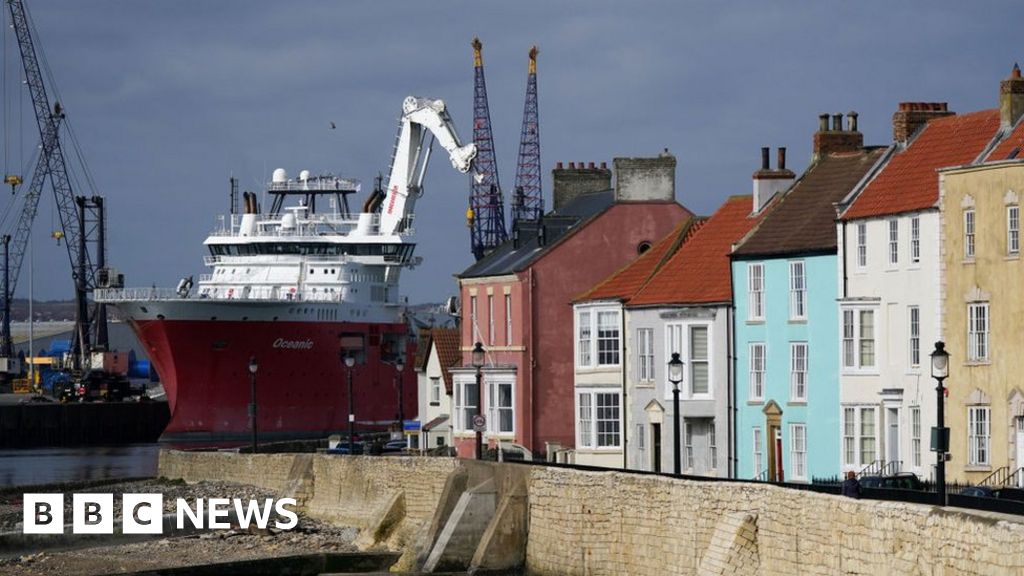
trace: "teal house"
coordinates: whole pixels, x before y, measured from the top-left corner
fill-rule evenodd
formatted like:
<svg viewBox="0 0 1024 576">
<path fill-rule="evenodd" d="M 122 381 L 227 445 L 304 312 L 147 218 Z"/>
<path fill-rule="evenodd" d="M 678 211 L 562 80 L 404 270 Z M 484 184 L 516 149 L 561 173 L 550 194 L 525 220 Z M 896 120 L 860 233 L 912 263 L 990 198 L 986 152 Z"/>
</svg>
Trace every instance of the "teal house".
<svg viewBox="0 0 1024 576">
<path fill-rule="evenodd" d="M 836 214 L 834 205 L 847 196 L 878 162 L 886 150 L 882 147 L 864 148 L 862 134 L 856 130 L 856 116 L 851 114 L 849 126 L 843 129 L 841 116 L 834 116 L 831 130 L 825 114 L 815 135 L 812 165 L 783 194 L 759 225 L 734 247 L 731 257 L 734 311 L 734 360 L 735 452 L 737 477 L 776 481 L 809 482 L 814 478 L 838 475 L 840 467 L 839 312 L 837 300 L 842 292 L 842 279 L 838 277 Z"/>
</svg>

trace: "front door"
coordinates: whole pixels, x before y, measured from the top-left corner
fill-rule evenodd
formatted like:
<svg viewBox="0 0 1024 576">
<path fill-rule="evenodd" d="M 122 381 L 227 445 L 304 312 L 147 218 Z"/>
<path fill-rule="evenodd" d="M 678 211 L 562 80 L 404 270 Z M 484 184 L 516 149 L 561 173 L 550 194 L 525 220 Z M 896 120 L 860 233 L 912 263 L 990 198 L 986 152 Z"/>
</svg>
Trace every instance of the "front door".
<svg viewBox="0 0 1024 576">
<path fill-rule="evenodd" d="M 657 472 L 661 472 L 662 439 L 661 436 L 661 423 L 655 423 L 651 425 L 651 442 L 652 464 L 652 471 Z"/>
<path fill-rule="evenodd" d="M 900 442 L 899 429 L 899 408 L 887 408 L 886 413 L 887 428 L 886 437 L 886 457 L 887 463 L 899 463 L 900 459 L 899 442 Z M 897 468 L 894 472 L 899 472 L 901 467 L 900 464 L 894 464 Z"/>
<path fill-rule="evenodd" d="M 1015 418 L 1016 444 L 1016 467 L 1019 469 L 1024 467 L 1024 417 L 1019 416 Z M 1017 481 L 1018 487 L 1024 487 L 1024 473 L 1017 473 Z"/>
<path fill-rule="evenodd" d="M 706 475 L 709 470 L 708 461 L 710 449 L 709 448 L 709 430 L 708 421 L 704 419 L 693 419 L 688 422 L 689 438 L 687 454 L 690 459 L 689 464 L 693 474 L 698 475 Z"/>
</svg>

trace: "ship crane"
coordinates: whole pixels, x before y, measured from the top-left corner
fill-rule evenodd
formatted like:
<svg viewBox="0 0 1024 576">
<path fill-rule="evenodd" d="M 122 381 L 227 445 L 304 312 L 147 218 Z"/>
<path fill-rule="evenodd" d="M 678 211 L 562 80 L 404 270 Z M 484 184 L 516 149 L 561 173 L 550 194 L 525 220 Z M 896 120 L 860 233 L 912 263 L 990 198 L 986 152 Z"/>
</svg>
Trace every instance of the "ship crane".
<svg viewBox="0 0 1024 576">
<path fill-rule="evenodd" d="M 423 182 L 434 139 L 448 152 L 453 167 L 461 173 L 467 173 L 472 169 L 477 151 L 474 143 L 462 145 L 443 101 L 409 96 L 404 100 L 399 132 L 393 155 L 386 191 L 381 206 L 380 235 L 396 235 L 405 232 L 409 227 L 416 199 L 421 195 Z"/>
</svg>

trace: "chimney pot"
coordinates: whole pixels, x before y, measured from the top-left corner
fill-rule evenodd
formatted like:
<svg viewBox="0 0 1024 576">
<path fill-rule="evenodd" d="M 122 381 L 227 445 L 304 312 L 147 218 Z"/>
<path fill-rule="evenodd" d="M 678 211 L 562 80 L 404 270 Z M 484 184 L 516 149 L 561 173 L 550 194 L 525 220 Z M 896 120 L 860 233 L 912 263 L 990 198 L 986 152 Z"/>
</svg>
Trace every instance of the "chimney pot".
<svg viewBox="0 0 1024 576">
<path fill-rule="evenodd" d="M 593 162 L 589 162 L 588 164 L 588 168 L 590 169 L 594 169 L 595 167 L 595 163 Z"/>
<path fill-rule="evenodd" d="M 1000 127 L 1005 129 L 1015 125 L 1024 113 L 1024 82 L 1019 67 L 1015 64 L 1010 77 L 1001 81 L 999 94 L 1000 108 Z"/>
<path fill-rule="evenodd" d="M 575 169 L 575 162 L 571 161 L 568 164 L 569 169 Z"/>
<path fill-rule="evenodd" d="M 1019 65 L 1015 62 L 1014 66 L 1011 73 L 1011 77 L 1014 78 L 1021 78 L 1021 71 Z"/>
<path fill-rule="evenodd" d="M 828 121 L 829 115 L 824 113 L 819 115 L 819 131 L 822 132 L 828 131 Z"/>
<path fill-rule="evenodd" d="M 851 111 L 847 113 L 849 131 L 854 132 L 858 131 L 858 113 L 855 111 Z"/>
<path fill-rule="evenodd" d="M 779 147 L 777 150 L 777 169 L 781 171 L 786 169 L 786 147 Z"/>
<path fill-rule="evenodd" d="M 563 168 L 563 162 L 560 161 L 556 163 L 556 169 L 558 170 L 562 170 Z"/>
<path fill-rule="evenodd" d="M 761 170 L 770 170 L 769 161 L 769 155 L 770 147 L 761 147 Z"/>
<path fill-rule="evenodd" d="M 832 114 L 832 131 L 842 131 L 842 119 L 843 115 L 841 113 L 837 114 Z"/>
<path fill-rule="evenodd" d="M 600 164 L 600 168 L 603 170 L 607 170 L 607 163 L 603 161 Z"/>
</svg>

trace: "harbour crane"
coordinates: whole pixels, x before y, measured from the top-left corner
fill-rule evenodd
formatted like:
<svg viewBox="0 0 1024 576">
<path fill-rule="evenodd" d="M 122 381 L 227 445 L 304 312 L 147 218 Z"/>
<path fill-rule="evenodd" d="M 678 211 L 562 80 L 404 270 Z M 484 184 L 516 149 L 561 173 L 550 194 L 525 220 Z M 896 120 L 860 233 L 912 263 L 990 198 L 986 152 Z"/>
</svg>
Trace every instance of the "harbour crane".
<svg viewBox="0 0 1024 576">
<path fill-rule="evenodd" d="M 466 215 L 471 234 L 471 249 L 475 259 L 479 260 L 506 241 L 508 237 L 505 224 L 503 195 L 499 181 L 482 57 L 482 43 L 478 38 L 474 38 L 472 44 L 474 52 L 474 96 L 473 141 L 477 148 L 476 172 L 471 182 L 470 205 Z"/>
</svg>

